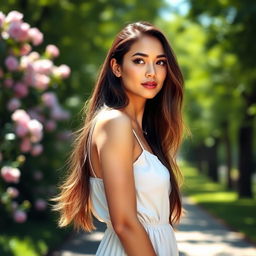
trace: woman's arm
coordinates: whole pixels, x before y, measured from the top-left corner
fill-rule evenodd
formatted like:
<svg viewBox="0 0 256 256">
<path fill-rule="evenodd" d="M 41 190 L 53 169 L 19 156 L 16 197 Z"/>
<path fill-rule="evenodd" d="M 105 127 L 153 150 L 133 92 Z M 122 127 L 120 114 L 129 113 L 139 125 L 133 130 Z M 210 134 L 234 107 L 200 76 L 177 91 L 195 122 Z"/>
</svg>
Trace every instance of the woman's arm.
<svg viewBox="0 0 256 256">
<path fill-rule="evenodd" d="M 112 225 L 126 252 L 130 256 L 139 256 L 143 255 L 152 256 L 156 256 L 154 249 L 146 231 L 137 218 L 136 197 L 133 169 L 133 151 L 134 143 L 131 122 L 129 118 L 119 110 L 112 110 L 104 112 L 104 118 L 99 118 L 97 124 L 96 143 L 100 162 L 104 184 Z"/>
</svg>

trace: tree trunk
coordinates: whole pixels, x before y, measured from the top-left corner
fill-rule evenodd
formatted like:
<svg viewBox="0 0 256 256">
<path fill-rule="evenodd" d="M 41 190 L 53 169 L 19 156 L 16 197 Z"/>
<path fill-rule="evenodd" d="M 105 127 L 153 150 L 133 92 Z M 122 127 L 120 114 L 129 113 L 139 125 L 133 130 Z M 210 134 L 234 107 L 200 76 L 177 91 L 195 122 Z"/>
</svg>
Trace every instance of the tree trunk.
<svg viewBox="0 0 256 256">
<path fill-rule="evenodd" d="M 218 172 L 217 173 L 218 166 L 217 151 L 219 140 L 215 138 L 215 142 L 213 146 L 209 148 L 208 148 L 207 152 L 208 152 L 207 156 L 208 166 L 208 173 L 209 177 L 215 182 L 217 182 L 219 181 Z"/>
<path fill-rule="evenodd" d="M 228 126 L 226 122 L 223 126 L 223 132 L 224 130 L 223 136 L 224 134 L 223 139 L 224 143 L 226 152 L 226 157 L 227 175 L 227 188 L 232 190 L 233 186 L 231 175 L 232 161 L 231 144 L 230 138 L 228 132 Z"/>
<path fill-rule="evenodd" d="M 247 197 L 252 198 L 252 183 L 251 179 L 253 166 L 253 147 L 252 143 L 253 137 L 253 117 L 246 114 L 244 122 L 242 126 L 239 131 L 239 172 L 238 189 L 239 197 Z"/>
</svg>

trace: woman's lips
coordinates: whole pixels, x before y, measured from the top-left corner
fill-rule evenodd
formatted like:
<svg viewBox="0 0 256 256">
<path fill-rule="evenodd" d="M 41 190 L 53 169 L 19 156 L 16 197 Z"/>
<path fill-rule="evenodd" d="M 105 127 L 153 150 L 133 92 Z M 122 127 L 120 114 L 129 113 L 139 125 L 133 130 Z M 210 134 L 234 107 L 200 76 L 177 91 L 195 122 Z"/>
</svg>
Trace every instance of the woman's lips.
<svg viewBox="0 0 256 256">
<path fill-rule="evenodd" d="M 157 85 L 157 83 L 155 82 L 148 82 L 144 83 L 140 83 L 145 87 L 151 89 L 156 87 Z"/>
</svg>

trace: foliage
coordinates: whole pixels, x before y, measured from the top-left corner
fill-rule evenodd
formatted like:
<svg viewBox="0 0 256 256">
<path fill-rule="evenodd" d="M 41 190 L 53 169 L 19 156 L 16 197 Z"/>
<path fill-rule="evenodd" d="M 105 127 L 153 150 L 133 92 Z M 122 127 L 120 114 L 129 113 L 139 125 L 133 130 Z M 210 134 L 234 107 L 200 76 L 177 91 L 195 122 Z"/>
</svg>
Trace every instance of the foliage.
<svg viewBox="0 0 256 256">
<path fill-rule="evenodd" d="M 51 146 L 55 149 L 49 150 L 49 140 L 61 140 L 65 139 L 65 134 L 60 134 L 59 122 L 69 119 L 69 113 L 61 107 L 55 92 L 65 78 L 69 76 L 70 70 L 67 65 L 55 66 L 52 60 L 59 55 L 58 47 L 49 44 L 41 55 L 32 49 L 43 42 L 43 34 L 36 28 L 31 28 L 29 24 L 23 21 L 23 14 L 16 11 L 11 11 L 6 16 L 0 11 L 0 85 L 1 89 L 0 100 L 1 107 L 0 114 L 1 118 L 0 123 L 0 158 L 1 178 L 0 182 L 1 210 L 1 225 L 4 225 L 5 221 L 11 219 L 18 223 L 22 223 L 26 221 L 29 210 L 31 215 L 35 212 L 45 211 L 48 203 L 44 200 L 52 193 L 54 189 L 48 179 L 53 174 L 49 175 L 43 169 L 52 169 L 44 159 L 51 159 L 52 150 L 57 154 L 59 148 Z M 58 146 L 58 142 L 54 145 Z"/>
</svg>

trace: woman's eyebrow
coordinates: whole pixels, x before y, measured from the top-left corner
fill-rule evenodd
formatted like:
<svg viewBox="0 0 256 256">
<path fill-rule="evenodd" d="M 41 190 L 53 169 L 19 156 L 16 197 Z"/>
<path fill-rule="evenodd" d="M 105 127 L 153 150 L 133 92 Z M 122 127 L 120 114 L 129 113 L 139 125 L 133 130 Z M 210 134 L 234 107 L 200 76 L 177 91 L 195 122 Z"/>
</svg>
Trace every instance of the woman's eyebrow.
<svg viewBox="0 0 256 256">
<path fill-rule="evenodd" d="M 136 52 L 138 53 L 133 54 L 132 57 L 137 55 L 145 57 L 148 57 L 148 55 L 144 53 Z M 166 57 L 166 55 L 165 54 L 164 54 L 157 55 L 157 58 Z"/>
</svg>

